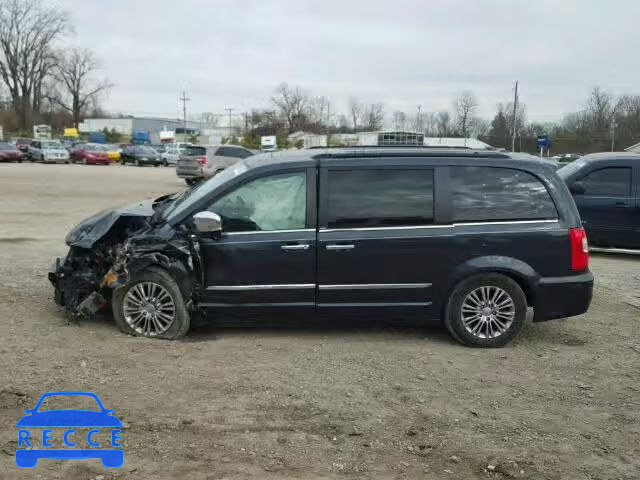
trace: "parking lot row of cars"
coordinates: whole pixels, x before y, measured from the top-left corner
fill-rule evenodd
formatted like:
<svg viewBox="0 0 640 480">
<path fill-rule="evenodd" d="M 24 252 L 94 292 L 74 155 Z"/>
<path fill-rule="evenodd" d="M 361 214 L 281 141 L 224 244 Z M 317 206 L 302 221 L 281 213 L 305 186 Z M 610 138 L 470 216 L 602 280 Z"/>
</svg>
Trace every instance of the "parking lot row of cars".
<svg viewBox="0 0 640 480">
<path fill-rule="evenodd" d="M 63 142 L 58 140 L 18 138 L 11 142 L 0 142 L 0 161 L 10 162 L 35 161 L 46 163 L 62 163 L 107 164 L 120 161 L 124 164 L 165 166 L 176 164 L 180 152 L 187 144 L 172 144 L 168 146 L 126 145 L 73 142 Z"/>
</svg>

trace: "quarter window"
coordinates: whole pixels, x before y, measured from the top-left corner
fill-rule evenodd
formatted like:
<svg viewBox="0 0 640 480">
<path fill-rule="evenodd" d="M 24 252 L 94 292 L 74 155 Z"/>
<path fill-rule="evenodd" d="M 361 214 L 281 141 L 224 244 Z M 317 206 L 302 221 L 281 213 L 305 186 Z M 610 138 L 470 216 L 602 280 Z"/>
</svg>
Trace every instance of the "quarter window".
<svg viewBox="0 0 640 480">
<path fill-rule="evenodd" d="M 433 223 L 433 170 L 427 169 L 397 170 L 387 169 L 371 170 L 359 169 L 354 171 L 332 170 L 328 172 L 328 228 L 388 227 L 393 226 L 415 226 Z"/>
<path fill-rule="evenodd" d="M 451 167 L 450 189 L 452 194 L 453 220 L 457 222 L 493 221 L 552 219 L 557 218 L 557 210 L 544 184 L 532 174 L 518 170 L 506 168 L 482 167 Z"/>
<path fill-rule="evenodd" d="M 296 172 L 269 176 L 256 179 L 245 184 L 216 200 L 207 210 L 220 214 L 222 220 L 222 224 L 224 232 L 258 231 L 289 230 L 304 229 L 306 221 L 306 172 Z"/>
<path fill-rule="evenodd" d="M 611 167 L 598 170 L 592 172 L 582 179 L 585 190 L 584 195 L 604 196 L 623 197 L 631 195 L 631 168 L 625 167 Z"/>
</svg>

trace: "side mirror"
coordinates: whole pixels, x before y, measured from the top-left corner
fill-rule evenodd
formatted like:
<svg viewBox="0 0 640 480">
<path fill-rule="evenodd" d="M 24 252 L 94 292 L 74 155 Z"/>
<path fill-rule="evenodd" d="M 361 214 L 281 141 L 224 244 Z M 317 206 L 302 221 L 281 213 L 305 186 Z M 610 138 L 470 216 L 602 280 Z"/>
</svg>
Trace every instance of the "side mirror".
<svg viewBox="0 0 640 480">
<path fill-rule="evenodd" d="M 220 232 L 222 229 L 222 221 L 219 215 L 215 213 L 207 211 L 203 211 L 196 213 L 193 217 L 194 223 L 197 230 L 202 233 L 209 233 Z"/>
<path fill-rule="evenodd" d="M 586 190 L 584 185 L 581 181 L 577 181 L 570 185 L 569 189 L 572 194 L 584 194 Z"/>
</svg>

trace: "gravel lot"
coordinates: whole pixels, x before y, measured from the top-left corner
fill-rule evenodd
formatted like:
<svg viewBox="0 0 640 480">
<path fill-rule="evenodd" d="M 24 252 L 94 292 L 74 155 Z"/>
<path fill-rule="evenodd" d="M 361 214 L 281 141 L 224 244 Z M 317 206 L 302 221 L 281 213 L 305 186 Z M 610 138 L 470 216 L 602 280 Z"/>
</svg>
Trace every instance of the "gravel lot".
<svg viewBox="0 0 640 480">
<path fill-rule="evenodd" d="M 54 303 L 46 273 L 53 257 L 67 252 L 63 240 L 68 229 L 97 210 L 183 189 L 172 168 L 21 164 L 0 164 L 0 399 L 0 478 L 108 479 L 113 478 L 207 479 L 264 478 L 638 479 L 640 473 L 640 257 L 594 255 L 591 266 L 596 276 L 596 291 L 589 314 L 568 320 L 529 325 L 512 345 L 498 350 L 474 350 L 453 343 L 442 328 L 400 327 L 394 324 L 369 326 L 343 324 L 309 328 L 285 326 L 278 328 L 197 328 L 186 340 L 173 342 L 133 338 L 118 332 L 110 317 L 70 324 Z M 41 460 L 34 470 L 19 470 L 14 463 L 18 421 L 24 408 L 32 408 L 41 393 L 53 390 L 91 390 L 124 421 L 125 464 L 121 469 L 105 470 L 98 460 Z"/>
</svg>

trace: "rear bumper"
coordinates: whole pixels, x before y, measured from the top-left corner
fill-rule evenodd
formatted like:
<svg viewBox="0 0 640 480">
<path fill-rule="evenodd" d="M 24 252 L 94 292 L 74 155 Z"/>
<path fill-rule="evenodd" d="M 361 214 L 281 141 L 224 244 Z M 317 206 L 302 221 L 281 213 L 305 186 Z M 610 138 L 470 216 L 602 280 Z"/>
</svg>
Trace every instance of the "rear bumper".
<svg viewBox="0 0 640 480">
<path fill-rule="evenodd" d="M 200 168 L 182 168 L 181 169 L 179 165 L 176 169 L 176 175 L 180 178 L 204 178 L 204 174 Z"/>
<path fill-rule="evenodd" d="M 593 291 L 594 278 L 592 273 L 588 271 L 582 274 L 563 277 L 552 277 L 542 278 L 539 283 L 535 298 L 534 313 L 534 322 L 542 321 L 579 315 L 587 311 L 591 302 Z"/>
</svg>

